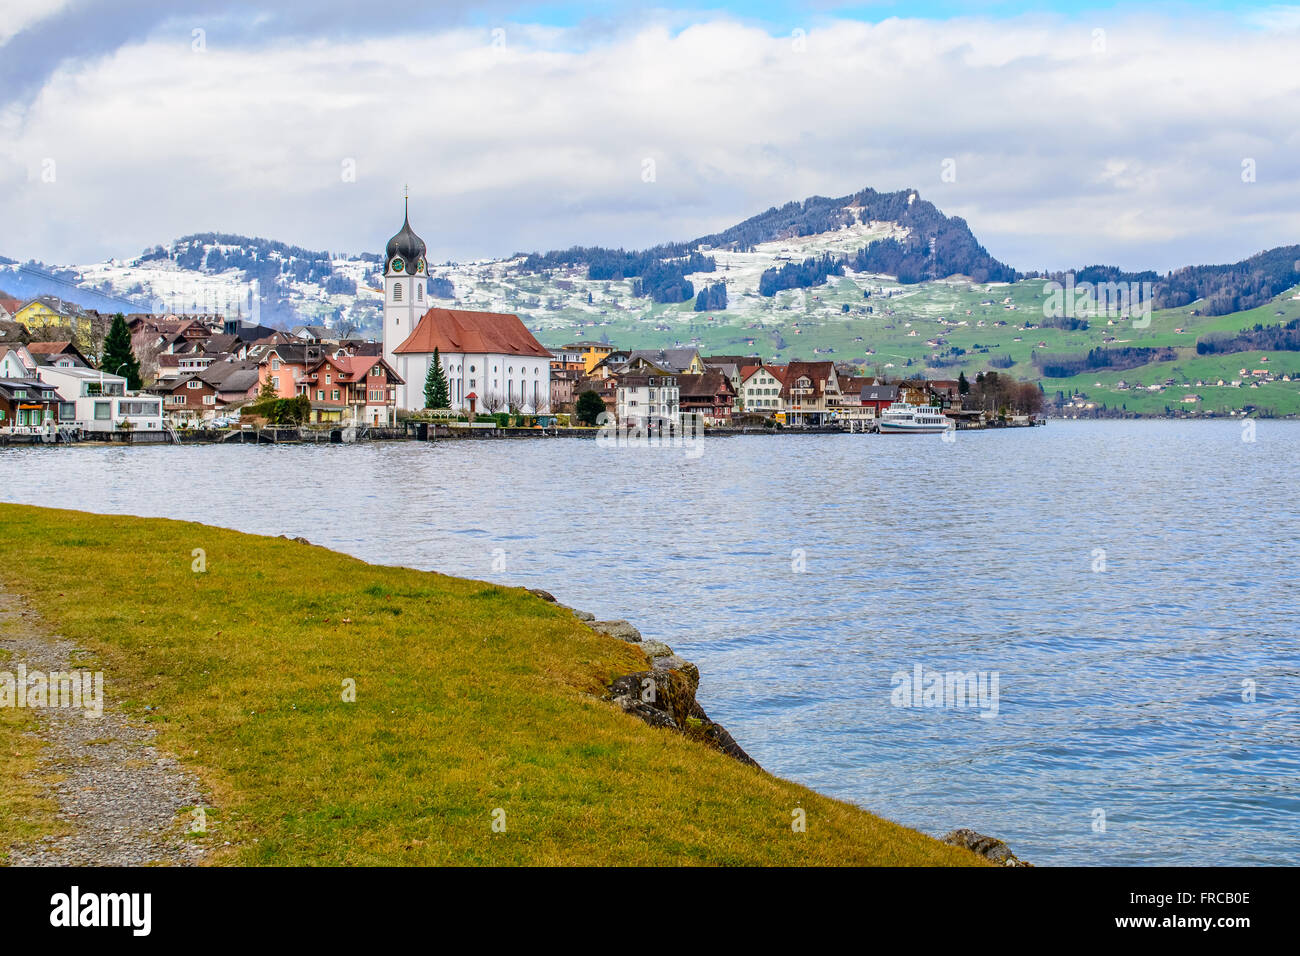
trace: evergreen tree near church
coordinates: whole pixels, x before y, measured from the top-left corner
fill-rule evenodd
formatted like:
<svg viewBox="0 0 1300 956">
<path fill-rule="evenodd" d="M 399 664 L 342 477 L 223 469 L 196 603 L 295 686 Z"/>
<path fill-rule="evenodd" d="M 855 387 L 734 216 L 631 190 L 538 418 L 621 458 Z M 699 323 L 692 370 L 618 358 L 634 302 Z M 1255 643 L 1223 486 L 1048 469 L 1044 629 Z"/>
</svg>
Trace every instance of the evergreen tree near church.
<svg viewBox="0 0 1300 956">
<path fill-rule="evenodd" d="M 110 328 L 105 338 L 100 366 L 103 371 L 112 374 L 126 376 L 128 390 L 139 390 L 142 386 L 140 364 L 132 349 L 131 338 L 123 314 L 119 312 L 114 317 Z"/>
<path fill-rule="evenodd" d="M 448 382 L 444 371 L 441 366 L 439 350 L 436 346 L 424 386 L 425 407 L 432 409 L 444 409 L 449 407 L 450 403 Z"/>
</svg>

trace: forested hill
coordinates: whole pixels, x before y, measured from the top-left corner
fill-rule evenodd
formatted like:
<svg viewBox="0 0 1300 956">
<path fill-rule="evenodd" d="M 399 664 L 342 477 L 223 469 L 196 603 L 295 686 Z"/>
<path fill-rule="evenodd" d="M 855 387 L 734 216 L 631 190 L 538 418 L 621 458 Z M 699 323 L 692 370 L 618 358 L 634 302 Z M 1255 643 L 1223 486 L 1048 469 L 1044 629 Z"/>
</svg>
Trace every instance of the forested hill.
<svg viewBox="0 0 1300 956">
<path fill-rule="evenodd" d="M 1154 272 L 1127 272 L 1111 266 L 1091 266 L 1074 272 L 1075 282 L 1110 283 L 1152 282 L 1156 309 L 1178 308 L 1204 299 L 1197 309 L 1198 314 L 1217 316 L 1252 309 L 1265 304 L 1284 291 L 1300 283 L 1300 244 L 1271 249 L 1232 264 L 1189 266 L 1173 271 L 1162 277 Z M 1064 272 L 1050 276 L 1063 282 Z"/>
</svg>

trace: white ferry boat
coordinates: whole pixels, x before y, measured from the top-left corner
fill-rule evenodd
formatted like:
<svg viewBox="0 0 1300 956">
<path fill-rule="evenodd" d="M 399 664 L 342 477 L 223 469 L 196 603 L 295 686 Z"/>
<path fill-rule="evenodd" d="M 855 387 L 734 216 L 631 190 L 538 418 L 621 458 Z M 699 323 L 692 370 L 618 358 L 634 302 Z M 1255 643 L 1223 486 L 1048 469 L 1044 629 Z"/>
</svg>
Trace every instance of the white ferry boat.
<svg viewBox="0 0 1300 956">
<path fill-rule="evenodd" d="M 884 434 L 926 434 L 941 433 L 956 426 L 946 417 L 938 407 L 913 405 L 902 401 L 896 401 L 883 411 L 879 423 L 879 433 Z"/>
</svg>

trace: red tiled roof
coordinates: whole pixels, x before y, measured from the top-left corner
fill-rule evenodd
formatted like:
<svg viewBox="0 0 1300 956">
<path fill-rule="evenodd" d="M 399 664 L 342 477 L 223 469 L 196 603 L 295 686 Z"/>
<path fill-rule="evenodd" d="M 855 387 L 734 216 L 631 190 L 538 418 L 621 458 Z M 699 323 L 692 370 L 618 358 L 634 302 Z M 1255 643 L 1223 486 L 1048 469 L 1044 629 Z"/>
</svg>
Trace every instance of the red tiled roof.
<svg viewBox="0 0 1300 956">
<path fill-rule="evenodd" d="M 72 343 L 66 339 L 62 341 L 40 342 L 30 342 L 27 347 L 29 351 L 34 354 L 62 354 Z"/>
<path fill-rule="evenodd" d="M 834 364 L 828 361 L 823 362 L 792 362 L 787 365 L 784 376 L 782 394 L 789 401 L 794 384 L 800 377 L 808 377 L 810 384 L 810 395 L 804 397 L 805 402 L 812 404 L 819 402 L 824 394 L 824 382 L 828 381 L 834 372 Z"/>
<path fill-rule="evenodd" d="M 443 353 L 505 354 L 552 358 L 551 353 L 536 340 L 516 315 L 488 312 L 432 308 L 421 318 L 412 334 L 393 351 L 400 353 L 432 353 L 436 347 Z"/>
<path fill-rule="evenodd" d="M 349 355 L 337 357 L 327 356 L 326 360 L 340 371 L 347 378 L 347 382 L 351 384 L 364 381 L 375 364 L 383 364 L 388 373 L 388 381 L 393 384 L 404 384 L 403 380 L 383 361 L 382 356 Z"/>
</svg>

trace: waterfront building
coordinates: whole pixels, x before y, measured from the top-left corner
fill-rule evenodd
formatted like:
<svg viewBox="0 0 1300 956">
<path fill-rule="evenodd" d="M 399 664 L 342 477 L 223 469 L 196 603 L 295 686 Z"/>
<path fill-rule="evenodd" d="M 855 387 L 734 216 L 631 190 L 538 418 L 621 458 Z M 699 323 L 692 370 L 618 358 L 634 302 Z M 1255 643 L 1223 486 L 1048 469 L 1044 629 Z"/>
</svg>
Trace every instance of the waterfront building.
<svg viewBox="0 0 1300 956">
<path fill-rule="evenodd" d="M 657 373 L 628 372 L 617 377 L 616 404 L 616 420 L 620 427 L 652 429 L 662 428 L 675 431 L 680 427 L 681 415 L 679 390 L 676 376 Z"/>
<path fill-rule="evenodd" d="M 783 366 L 747 365 L 740 370 L 741 384 L 738 390 L 738 409 L 771 417 L 784 410 L 782 394 L 784 384 L 783 375 L 785 370 Z"/>
</svg>

